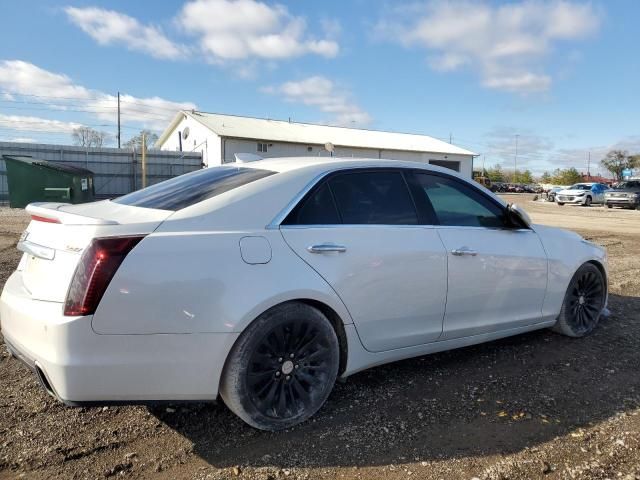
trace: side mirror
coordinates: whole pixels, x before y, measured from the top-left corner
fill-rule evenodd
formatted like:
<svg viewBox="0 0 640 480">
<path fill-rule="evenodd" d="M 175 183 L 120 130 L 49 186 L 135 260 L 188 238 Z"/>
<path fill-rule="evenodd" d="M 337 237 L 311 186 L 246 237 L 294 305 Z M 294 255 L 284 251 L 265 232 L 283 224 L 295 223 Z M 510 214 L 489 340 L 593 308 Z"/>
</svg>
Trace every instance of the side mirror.
<svg viewBox="0 0 640 480">
<path fill-rule="evenodd" d="M 527 227 L 530 227 L 532 223 L 531 217 L 527 214 L 525 210 L 520 207 L 516 204 L 509 204 L 508 207 L 509 214 L 516 218 Z"/>
</svg>

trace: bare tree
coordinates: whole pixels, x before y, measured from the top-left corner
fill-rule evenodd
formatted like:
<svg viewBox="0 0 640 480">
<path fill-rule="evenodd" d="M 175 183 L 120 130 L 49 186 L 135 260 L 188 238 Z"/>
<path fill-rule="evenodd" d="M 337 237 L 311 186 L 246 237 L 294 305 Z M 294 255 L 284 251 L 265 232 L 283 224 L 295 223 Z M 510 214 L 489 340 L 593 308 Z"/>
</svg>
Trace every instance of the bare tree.
<svg viewBox="0 0 640 480">
<path fill-rule="evenodd" d="M 106 132 L 98 131 L 89 127 L 83 126 L 73 130 L 72 137 L 74 144 L 78 146 L 89 147 L 102 147 L 108 138 L 108 134 Z"/>
<path fill-rule="evenodd" d="M 148 130 L 142 130 L 137 136 L 131 137 L 128 141 L 123 144 L 124 147 L 138 149 L 142 147 L 142 139 L 143 133 L 145 136 L 145 143 L 147 149 L 155 143 L 158 139 L 158 135 Z"/>
</svg>

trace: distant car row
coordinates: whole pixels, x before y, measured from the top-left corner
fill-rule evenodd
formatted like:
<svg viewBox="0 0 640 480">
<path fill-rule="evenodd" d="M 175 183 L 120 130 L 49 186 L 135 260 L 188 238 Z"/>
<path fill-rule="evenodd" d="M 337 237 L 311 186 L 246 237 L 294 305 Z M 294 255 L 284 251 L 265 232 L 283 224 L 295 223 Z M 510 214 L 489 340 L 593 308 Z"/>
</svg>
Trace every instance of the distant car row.
<svg viewBox="0 0 640 480">
<path fill-rule="evenodd" d="M 543 193 L 543 189 L 542 186 L 535 184 L 523 184 L 511 183 L 493 182 L 490 188 L 493 192 L 504 193 Z"/>
<path fill-rule="evenodd" d="M 608 208 L 616 206 L 633 209 L 640 208 L 640 181 L 629 181 L 619 183 L 612 188 L 600 183 L 578 183 L 568 187 L 554 187 L 547 192 L 547 200 L 554 201 L 560 206 L 567 204 L 575 204 L 587 206 L 594 204 L 602 204 Z"/>
</svg>

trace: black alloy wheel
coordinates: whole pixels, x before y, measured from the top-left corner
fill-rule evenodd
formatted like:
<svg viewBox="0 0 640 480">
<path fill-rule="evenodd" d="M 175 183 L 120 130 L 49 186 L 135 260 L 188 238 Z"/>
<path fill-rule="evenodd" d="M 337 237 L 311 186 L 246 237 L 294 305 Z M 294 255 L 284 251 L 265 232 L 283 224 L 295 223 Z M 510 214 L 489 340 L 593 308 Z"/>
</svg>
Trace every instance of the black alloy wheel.
<svg viewBox="0 0 640 480">
<path fill-rule="evenodd" d="M 249 362 L 246 378 L 247 388 L 252 402 L 258 411 L 267 417 L 275 419 L 289 419 L 300 415 L 315 402 L 315 398 L 332 377 L 334 357 L 329 338 L 320 331 L 314 323 L 302 318 L 277 325 L 259 342 Z"/>
<path fill-rule="evenodd" d="M 579 268 L 574 275 L 567 290 L 561 311 L 554 329 L 560 333 L 573 337 L 581 337 L 590 333 L 597 325 L 605 305 L 606 291 L 605 281 L 601 272 L 594 264 L 586 263 Z"/>
<path fill-rule="evenodd" d="M 274 431 L 288 428 L 303 422 L 319 410 L 329 396 L 338 373 L 340 361 L 340 349 L 336 332 L 326 316 L 317 309 L 304 303 L 290 302 L 275 307 L 262 314 L 241 334 L 228 357 L 221 380 L 220 393 L 229 409 L 251 426 L 264 430 Z"/>
</svg>

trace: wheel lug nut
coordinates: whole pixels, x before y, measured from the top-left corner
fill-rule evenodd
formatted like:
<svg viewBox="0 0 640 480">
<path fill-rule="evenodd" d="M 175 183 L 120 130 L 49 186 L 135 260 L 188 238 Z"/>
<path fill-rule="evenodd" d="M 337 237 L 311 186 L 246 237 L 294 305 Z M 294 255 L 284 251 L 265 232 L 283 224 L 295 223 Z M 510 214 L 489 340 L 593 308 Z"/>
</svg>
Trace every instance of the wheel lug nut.
<svg viewBox="0 0 640 480">
<path fill-rule="evenodd" d="M 279 363 L 282 363 L 283 362 L 283 358 L 281 357 L 279 357 L 278 360 Z"/>
<path fill-rule="evenodd" d="M 286 376 L 286 380 L 290 380 L 291 377 L 288 375 Z"/>
<path fill-rule="evenodd" d="M 277 370 L 276 375 L 278 378 L 281 374 L 281 372 L 279 371 L 278 372 Z"/>
<path fill-rule="evenodd" d="M 299 366 L 297 363 L 295 366 L 295 369 L 298 369 L 299 367 Z"/>
<path fill-rule="evenodd" d="M 289 357 L 292 358 L 294 358 L 294 354 L 292 352 Z"/>
</svg>

